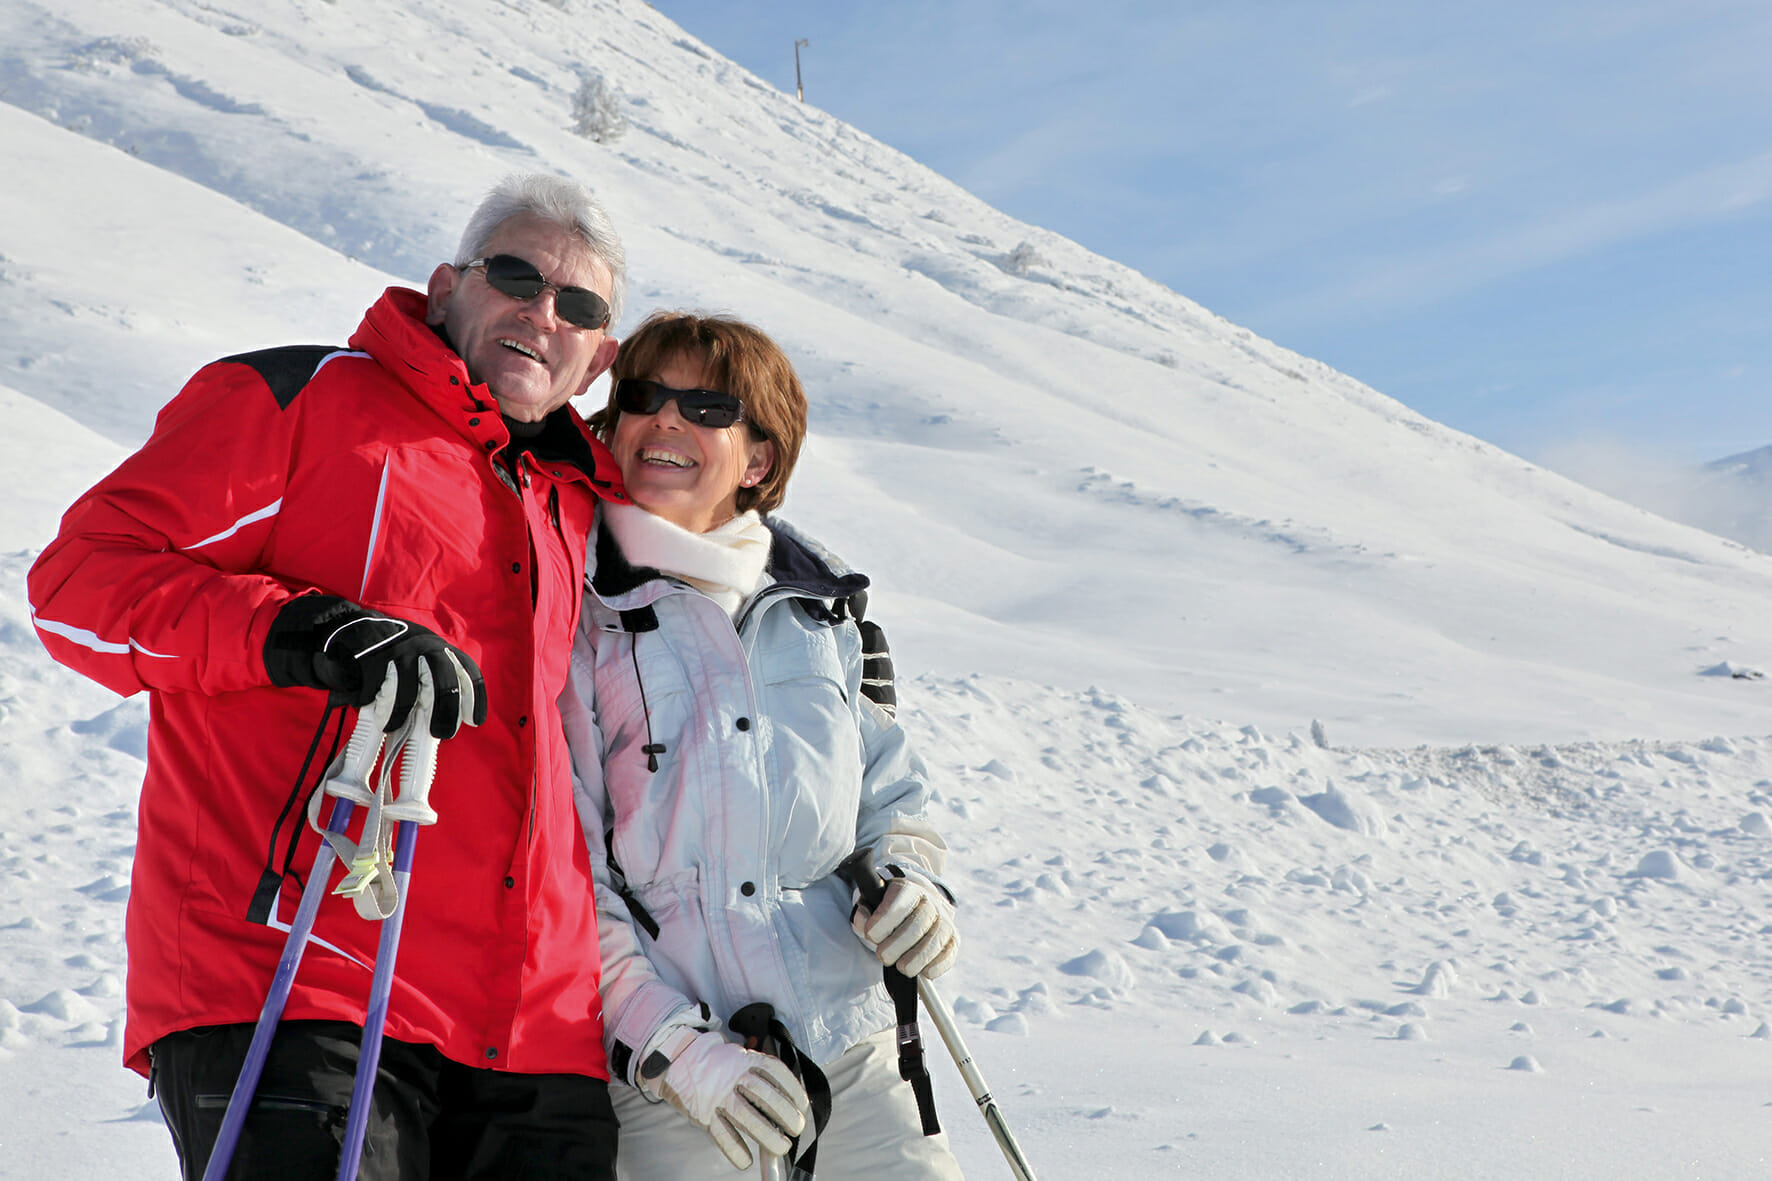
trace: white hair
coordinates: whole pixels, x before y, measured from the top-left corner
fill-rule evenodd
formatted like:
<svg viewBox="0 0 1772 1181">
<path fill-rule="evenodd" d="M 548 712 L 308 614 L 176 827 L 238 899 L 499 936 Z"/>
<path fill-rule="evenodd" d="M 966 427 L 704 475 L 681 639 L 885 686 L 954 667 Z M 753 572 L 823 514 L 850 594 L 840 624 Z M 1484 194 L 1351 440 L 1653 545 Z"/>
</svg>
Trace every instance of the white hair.
<svg viewBox="0 0 1772 1181">
<path fill-rule="evenodd" d="M 583 186 L 559 176 L 532 173 L 507 176 L 488 193 L 468 220 L 454 264 L 459 268 L 478 258 L 499 228 L 514 217 L 527 215 L 551 222 L 578 236 L 611 273 L 610 330 L 621 320 L 625 291 L 625 251 L 605 210 Z"/>
</svg>

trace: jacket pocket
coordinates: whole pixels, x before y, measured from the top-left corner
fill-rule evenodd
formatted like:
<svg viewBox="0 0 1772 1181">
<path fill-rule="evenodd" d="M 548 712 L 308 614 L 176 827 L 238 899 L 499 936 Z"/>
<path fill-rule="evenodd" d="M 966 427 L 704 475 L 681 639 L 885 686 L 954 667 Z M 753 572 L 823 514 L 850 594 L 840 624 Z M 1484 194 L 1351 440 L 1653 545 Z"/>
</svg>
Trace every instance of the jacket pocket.
<svg viewBox="0 0 1772 1181">
<path fill-rule="evenodd" d="M 492 600 L 497 573 L 516 561 L 526 571 L 530 564 L 528 537 L 524 528 L 498 529 L 497 521 L 520 522 L 523 514 L 512 493 L 488 484 L 477 460 L 450 448 L 409 445 L 391 448 L 385 455 L 358 588 L 362 602 L 403 609 L 418 620 L 451 609 L 463 615 L 499 607 L 500 603 L 478 601 L 479 595 Z M 496 496 L 512 497 L 509 506 L 496 502 Z"/>
</svg>

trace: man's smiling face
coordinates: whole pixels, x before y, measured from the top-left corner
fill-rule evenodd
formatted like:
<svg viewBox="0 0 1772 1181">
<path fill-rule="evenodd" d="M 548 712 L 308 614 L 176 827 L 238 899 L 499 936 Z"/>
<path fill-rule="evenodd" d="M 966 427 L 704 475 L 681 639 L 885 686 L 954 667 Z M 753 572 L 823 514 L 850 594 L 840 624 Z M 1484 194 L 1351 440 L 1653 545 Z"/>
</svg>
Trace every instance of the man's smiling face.
<svg viewBox="0 0 1772 1181">
<path fill-rule="evenodd" d="M 454 350 L 464 359 L 471 381 L 487 385 L 505 416 L 520 421 L 538 421 L 582 392 L 614 361 L 618 343 L 603 330 L 580 328 L 558 317 L 553 291 L 545 289 L 531 300 L 518 300 L 489 286 L 482 268 L 462 269 L 444 263 L 433 272 L 428 289 L 427 323 L 443 327 Z M 587 288 L 609 298 L 612 285 L 610 272 L 577 235 L 559 225 L 528 215 L 518 215 L 500 226 L 482 248 L 481 256 L 514 255 L 531 264 L 554 285 Z"/>
</svg>

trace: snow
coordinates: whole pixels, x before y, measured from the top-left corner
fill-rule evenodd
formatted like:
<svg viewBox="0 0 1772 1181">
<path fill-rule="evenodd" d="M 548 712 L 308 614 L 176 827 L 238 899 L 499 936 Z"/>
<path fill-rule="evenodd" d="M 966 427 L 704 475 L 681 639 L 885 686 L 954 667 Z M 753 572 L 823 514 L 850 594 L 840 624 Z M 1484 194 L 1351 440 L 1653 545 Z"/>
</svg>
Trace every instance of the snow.
<svg viewBox="0 0 1772 1181">
<path fill-rule="evenodd" d="M 1772 740 L 1765 728 L 1772 640 L 1772 558 L 1614 501 L 1453 431 L 1053 234 L 1013 221 L 869 137 L 766 86 L 636 0 L 352 5 L 290 0 L 235 7 L 193 0 L 17 1 L 0 12 L 0 135 L 13 178 L 0 192 L 0 471 L 0 1040 L 0 1176 L 173 1177 L 175 1157 L 141 1080 L 120 1068 L 122 939 L 147 712 L 49 662 L 31 632 L 22 578 L 65 506 L 145 436 L 159 407 L 204 360 L 269 344 L 341 342 L 386 282 L 422 283 L 488 181 L 509 170 L 555 168 L 589 181 L 611 206 L 633 263 L 627 324 L 655 306 L 731 309 L 780 338 L 808 384 L 814 426 L 784 514 L 877 578 L 870 612 L 893 636 L 904 722 L 933 768 L 963 904 L 963 960 L 940 986 L 1037 1172 L 1125 1177 L 1762 1177 L 1768 1170 Z M 934 1048 L 939 1101 L 969 1176 L 1008 1175 L 956 1074 Z M 572 134 L 574 94 L 593 71 L 619 96 L 629 130 L 602 144 Z"/>
</svg>

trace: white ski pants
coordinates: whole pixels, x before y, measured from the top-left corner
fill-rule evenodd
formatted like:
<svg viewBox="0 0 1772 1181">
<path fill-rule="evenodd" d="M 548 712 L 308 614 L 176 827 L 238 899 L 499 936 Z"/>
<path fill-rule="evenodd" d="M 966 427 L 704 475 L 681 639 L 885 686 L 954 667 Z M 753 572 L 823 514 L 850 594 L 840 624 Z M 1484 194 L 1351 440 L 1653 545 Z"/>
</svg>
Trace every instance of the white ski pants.
<svg viewBox="0 0 1772 1181">
<path fill-rule="evenodd" d="M 863 1040 L 824 1068 L 832 1091 L 832 1117 L 818 1143 L 815 1174 L 817 1181 L 963 1181 L 963 1175 L 950 1150 L 945 1132 L 931 1138 L 923 1135 L 911 1086 L 898 1077 L 895 1031 L 887 1030 Z M 650 1103 L 636 1089 L 614 1082 L 609 1089 L 620 1123 L 617 1181 L 733 1181 L 760 1176 L 758 1166 L 742 1174 L 733 1169 L 705 1131 L 666 1103 Z M 947 1119 L 971 1106 L 968 1096 L 963 1108 L 950 1103 L 942 1113 Z"/>
</svg>

